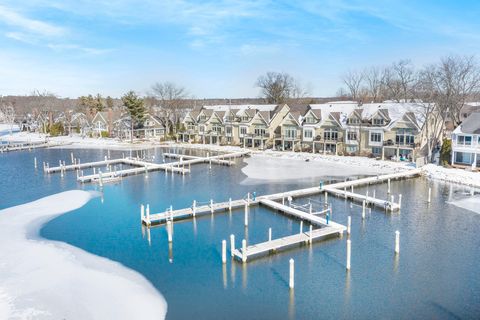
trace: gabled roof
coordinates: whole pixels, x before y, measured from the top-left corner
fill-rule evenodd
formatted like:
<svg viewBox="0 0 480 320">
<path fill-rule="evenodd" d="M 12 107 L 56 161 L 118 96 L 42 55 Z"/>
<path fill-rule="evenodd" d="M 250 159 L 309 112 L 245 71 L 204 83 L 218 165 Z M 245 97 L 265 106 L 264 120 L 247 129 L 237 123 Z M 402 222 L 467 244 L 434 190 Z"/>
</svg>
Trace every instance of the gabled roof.
<svg viewBox="0 0 480 320">
<path fill-rule="evenodd" d="M 475 112 L 471 114 L 453 131 L 453 133 L 458 134 L 480 134 L 480 112 Z"/>
</svg>

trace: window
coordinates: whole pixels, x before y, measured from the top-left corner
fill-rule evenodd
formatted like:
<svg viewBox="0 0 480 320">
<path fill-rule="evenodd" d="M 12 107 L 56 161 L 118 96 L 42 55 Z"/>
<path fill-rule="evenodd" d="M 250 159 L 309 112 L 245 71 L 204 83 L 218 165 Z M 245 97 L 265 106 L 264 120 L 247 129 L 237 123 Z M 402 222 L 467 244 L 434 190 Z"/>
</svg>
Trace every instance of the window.
<svg viewBox="0 0 480 320">
<path fill-rule="evenodd" d="M 231 115 L 227 117 L 227 121 L 231 122 L 235 120 L 235 117 Z"/>
<path fill-rule="evenodd" d="M 378 147 L 372 147 L 372 154 L 376 155 L 380 155 L 382 151 L 382 148 Z"/>
<path fill-rule="evenodd" d="M 254 129 L 255 135 L 256 136 L 265 136 L 265 130 L 266 132 L 265 128 L 256 128 Z"/>
<path fill-rule="evenodd" d="M 249 119 L 248 115 L 245 115 L 241 117 L 242 121 L 246 122 L 250 120 Z"/>
<path fill-rule="evenodd" d="M 331 129 L 324 131 L 324 140 L 331 140 L 336 141 L 338 138 L 338 134 L 337 130 Z"/>
<path fill-rule="evenodd" d="M 455 152 L 455 162 L 457 163 L 468 164 L 468 165 L 472 163 L 472 154 L 470 153 L 459 152 Z"/>
<path fill-rule="evenodd" d="M 221 126 L 216 126 L 218 125 L 214 126 L 213 125 L 212 129 L 214 132 L 221 133 Z"/>
<path fill-rule="evenodd" d="M 347 120 L 347 124 L 353 125 L 360 124 L 360 119 L 359 119 L 355 117 L 353 118 L 348 118 Z"/>
<path fill-rule="evenodd" d="M 225 131 L 227 135 L 231 135 L 232 133 L 232 127 L 230 126 L 226 126 L 225 129 Z"/>
<path fill-rule="evenodd" d="M 190 122 L 187 126 L 187 129 L 193 131 L 195 128 L 196 127 L 192 124 Z"/>
<path fill-rule="evenodd" d="M 370 142 L 381 142 L 382 140 L 382 134 L 380 133 L 373 132 L 371 133 L 370 134 Z"/>
<path fill-rule="evenodd" d="M 304 130 L 304 138 L 311 139 L 313 138 L 313 130 Z"/>
<path fill-rule="evenodd" d="M 200 133 L 204 133 L 205 129 L 205 126 L 201 125 L 199 127 L 199 131 Z"/>
<path fill-rule="evenodd" d="M 347 134 L 347 140 L 354 141 L 358 140 L 357 139 L 357 132 L 353 131 L 348 131 Z"/>
<path fill-rule="evenodd" d="M 376 125 L 383 125 L 384 123 L 384 119 L 382 118 L 374 118 L 373 120 L 373 124 Z"/>
<path fill-rule="evenodd" d="M 347 146 L 346 149 L 348 153 L 352 153 L 357 152 L 358 148 L 356 145 L 352 145 L 354 146 Z"/>
<path fill-rule="evenodd" d="M 291 139 L 295 139 L 297 135 L 297 130 L 294 128 L 286 128 L 285 131 L 285 137 Z"/>
<path fill-rule="evenodd" d="M 243 126 L 241 127 L 240 128 L 240 135 L 242 136 L 247 134 L 247 127 Z"/>
<path fill-rule="evenodd" d="M 316 121 L 314 117 L 310 116 L 309 116 L 305 118 L 305 123 L 309 124 L 313 124 L 317 122 Z"/>
<path fill-rule="evenodd" d="M 457 139 L 457 144 L 461 145 L 465 145 L 470 146 L 472 143 L 472 136 L 458 136 Z"/>
<path fill-rule="evenodd" d="M 200 120 L 205 121 L 206 120 L 206 116 L 203 114 L 201 115 L 200 116 Z"/>
<path fill-rule="evenodd" d="M 399 129 L 396 133 L 396 144 L 399 145 L 410 145 L 415 143 L 415 138 L 413 132 L 409 129 Z"/>
</svg>

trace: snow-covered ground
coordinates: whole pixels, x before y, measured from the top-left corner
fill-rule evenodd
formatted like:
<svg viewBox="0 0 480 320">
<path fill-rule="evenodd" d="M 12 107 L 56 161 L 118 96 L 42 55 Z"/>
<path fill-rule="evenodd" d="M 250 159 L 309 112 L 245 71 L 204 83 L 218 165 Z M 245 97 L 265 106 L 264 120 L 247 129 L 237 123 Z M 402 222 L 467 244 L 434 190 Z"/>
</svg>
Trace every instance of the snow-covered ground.
<svg viewBox="0 0 480 320">
<path fill-rule="evenodd" d="M 39 238 L 38 233 L 43 224 L 61 214 L 81 207 L 98 194 L 79 190 L 74 190 L 57 194 L 32 202 L 0 211 L 0 319 L 165 319 L 167 307 L 165 300 L 142 275 L 115 262 L 99 257 L 67 244 Z"/>
<path fill-rule="evenodd" d="M 476 187 L 480 187 L 480 172 L 474 172 L 460 169 L 452 168 L 447 168 L 439 166 L 433 164 L 429 164 L 422 167 L 422 171 L 424 175 L 432 179 L 448 182 L 461 184 Z"/>
<path fill-rule="evenodd" d="M 2 136 L 6 134 L 10 134 L 12 132 L 14 133 L 20 131 L 20 129 L 18 125 L 14 124 L 10 124 L 0 123 L 0 136 Z"/>
</svg>

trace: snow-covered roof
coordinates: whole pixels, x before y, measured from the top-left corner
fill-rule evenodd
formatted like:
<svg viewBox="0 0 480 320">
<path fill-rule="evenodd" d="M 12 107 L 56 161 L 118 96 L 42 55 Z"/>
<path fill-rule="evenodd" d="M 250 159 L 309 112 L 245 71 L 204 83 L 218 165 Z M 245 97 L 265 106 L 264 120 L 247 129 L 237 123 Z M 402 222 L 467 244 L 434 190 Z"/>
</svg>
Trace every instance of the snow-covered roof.
<svg viewBox="0 0 480 320">
<path fill-rule="evenodd" d="M 480 134 L 480 112 L 475 112 L 471 114 L 452 132 L 455 134 Z"/>
<path fill-rule="evenodd" d="M 331 102 L 323 104 L 311 104 L 310 107 L 314 110 L 320 110 L 322 119 L 327 119 L 330 113 L 339 113 L 339 119 L 342 125 L 345 126 L 347 118 L 356 110 L 358 110 L 363 119 L 370 119 L 381 110 L 385 110 L 388 112 L 383 114 L 384 116 L 388 116 L 390 119 L 390 126 L 394 124 L 397 121 L 403 118 L 406 113 L 413 113 L 417 124 L 421 127 L 423 124 L 423 120 L 422 113 L 424 109 L 423 104 L 417 103 L 398 103 L 394 102 L 390 103 L 368 103 L 360 105 L 358 103 L 349 101 L 344 102 Z"/>
<path fill-rule="evenodd" d="M 249 104 L 247 105 L 209 105 L 203 106 L 204 109 L 208 109 L 216 111 L 226 111 L 230 109 L 244 110 L 249 109 L 256 109 L 260 111 L 273 111 L 277 105 L 269 104 L 271 105 L 253 105 Z"/>
</svg>

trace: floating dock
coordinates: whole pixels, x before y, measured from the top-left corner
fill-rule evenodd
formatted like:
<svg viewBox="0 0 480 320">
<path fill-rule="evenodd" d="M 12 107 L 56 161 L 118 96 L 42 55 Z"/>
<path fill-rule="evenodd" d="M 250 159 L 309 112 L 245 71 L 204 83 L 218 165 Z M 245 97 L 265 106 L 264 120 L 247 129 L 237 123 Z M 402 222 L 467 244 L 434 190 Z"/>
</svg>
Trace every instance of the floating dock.
<svg viewBox="0 0 480 320">
<path fill-rule="evenodd" d="M 4 145 L 0 145 L 0 153 L 18 151 L 29 150 L 43 148 L 54 147 L 64 145 L 66 145 L 63 143 L 44 142 L 46 143 L 11 143 Z"/>
</svg>

